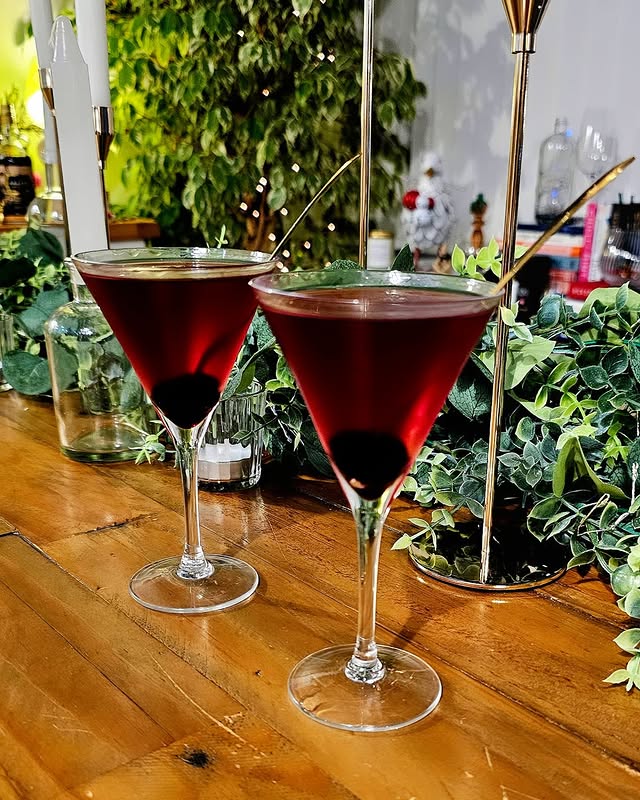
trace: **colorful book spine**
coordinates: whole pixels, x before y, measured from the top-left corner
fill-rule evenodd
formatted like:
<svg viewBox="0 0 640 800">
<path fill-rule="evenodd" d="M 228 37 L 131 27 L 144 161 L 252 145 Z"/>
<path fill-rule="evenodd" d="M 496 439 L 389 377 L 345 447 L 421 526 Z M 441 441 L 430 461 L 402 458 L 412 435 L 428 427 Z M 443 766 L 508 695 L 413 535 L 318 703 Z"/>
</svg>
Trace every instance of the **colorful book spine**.
<svg viewBox="0 0 640 800">
<path fill-rule="evenodd" d="M 598 208 L 598 203 L 589 203 L 587 206 L 584 223 L 583 245 L 579 263 L 577 280 L 580 282 L 588 282 L 594 242 L 594 237 Z"/>
</svg>

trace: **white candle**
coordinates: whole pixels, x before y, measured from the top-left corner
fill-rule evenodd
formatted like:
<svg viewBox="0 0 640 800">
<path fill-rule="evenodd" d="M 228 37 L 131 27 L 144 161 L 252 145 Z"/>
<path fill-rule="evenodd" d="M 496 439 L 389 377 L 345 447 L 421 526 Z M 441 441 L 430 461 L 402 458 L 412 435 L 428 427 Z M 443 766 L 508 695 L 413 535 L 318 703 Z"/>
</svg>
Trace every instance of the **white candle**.
<svg viewBox="0 0 640 800">
<path fill-rule="evenodd" d="M 30 0 L 30 8 L 31 20 L 35 42 L 38 62 L 40 69 L 44 69 L 50 66 L 51 58 L 51 49 L 50 38 L 52 33 L 53 19 L 50 0 Z M 44 115 L 45 145 L 43 159 L 45 164 L 53 164 L 58 163 L 54 123 L 49 109 L 43 99 Z"/>
<path fill-rule="evenodd" d="M 51 69 L 55 110 L 68 225 L 72 253 L 108 248 L 105 212 L 98 162 L 92 107 L 87 66 L 84 62 L 69 19 L 65 17 L 57 17 L 53 32 L 53 51 Z"/>
<path fill-rule="evenodd" d="M 106 107 L 111 105 L 108 65 L 108 52 L 106 26 L 106 10 L 104 0 L 76 0 L 76 23 L 80 50 L 88 67 L 92 104 L 96 107 Z"/>
<path fill-rule="evenodd" d="M 31 20 L 35 42 L 38 62 L 40 69 L 43 69 L 49 66 L 51 59 L 51 55 L 50 38 L 52 33 L 53 21 L 51 4 L 50 0 L 29 0 Z"/>
</svg>

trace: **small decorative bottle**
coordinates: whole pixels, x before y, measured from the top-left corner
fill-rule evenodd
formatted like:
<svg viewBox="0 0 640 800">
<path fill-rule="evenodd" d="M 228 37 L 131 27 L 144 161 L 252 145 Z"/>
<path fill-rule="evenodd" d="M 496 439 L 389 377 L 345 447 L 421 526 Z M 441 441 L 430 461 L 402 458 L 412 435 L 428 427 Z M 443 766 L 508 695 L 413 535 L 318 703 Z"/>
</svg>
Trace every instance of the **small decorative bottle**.
<svg viewBox="0 0 640 800">
<path fill-rule="evenodd" d="M 543 141 L 540 149 L 538 178 L 536 187 L 535 214 L 536 220 L 539 225 L 550 225 L 564 210 L 571 200 L 575 156 L 573 143 L 566 118 L 558 118 L 555 122 L 555 129 L 553 134 Z"/>
<path fill-rule="evenodd" d="M 74 460 L 86 462 L 113 462 L 133 459 L 137 457 L 153 416 L 153 409 L 119 343 L 75 267 L 67 262 L 71 273 L 73 300 L 57 309 L 45 325 L 45 338 L 53 391 L 54 405 L 62 453 Z"/>
</svg>

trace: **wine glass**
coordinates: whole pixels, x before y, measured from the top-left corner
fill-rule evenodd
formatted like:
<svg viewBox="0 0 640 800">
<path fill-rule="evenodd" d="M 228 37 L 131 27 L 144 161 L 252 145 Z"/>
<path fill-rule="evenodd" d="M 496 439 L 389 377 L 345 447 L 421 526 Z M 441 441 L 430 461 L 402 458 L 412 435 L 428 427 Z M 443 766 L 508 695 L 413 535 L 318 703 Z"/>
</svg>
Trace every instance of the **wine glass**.
<svg viewBox="0 0 640 800">
<path fill-rule="evenodd" d="M 238 559 L 223 555 L 205 555 L 202 547 L 199 522 L 197 465 L 199 448 L 256 309 L 256 301 L 248 283 L 250 278 L 269 272 L 276 265 L 272 257 L 264 253 L 202 248 L 153 248 L 93 251 L 73 256 L 73 260 L 120 342 L 173 441 L 182 479 L 185 516 L 185 539 L 183 555 L 158 561 L 141 568 L 130 581 L 130 593 L 141 605 L 154 610 L 184 614 L 194 614 L 225 609 L 247 600 L 256 590 L 259 578 L 253 567 Z"/>
<path fill-rule="evenodd" d="M 617 139 L 610 129 L 606 113 L 600 109 L 592 109 L 585 113 L 578 141 L 576 156 L 578 168 L 592 183 L 614 165 L 617 153 Z"/>
<path fill-rule="evenodd" d="M 348 270 L 281 274 L 256 278 L 250 282 L 297 380 L 321 440 L 347 498 L 356 523 L 359 566 L 358 617 L 356 644 L 329 647 L 307 657 L 295 667 L 289 678 L 289 696 L 305 714 L 326 725 L 349 730 L 376 731 L 399 729 L 428 715 L 438 703 L 443 689 L 435 671 L 416 655 L 394 647 L 376 645 L 375 639 L 376 586 L 381 533 L 389 508 L 460 371 L 501 297 L 492 284 L 444 275 Z"/>
</svg>

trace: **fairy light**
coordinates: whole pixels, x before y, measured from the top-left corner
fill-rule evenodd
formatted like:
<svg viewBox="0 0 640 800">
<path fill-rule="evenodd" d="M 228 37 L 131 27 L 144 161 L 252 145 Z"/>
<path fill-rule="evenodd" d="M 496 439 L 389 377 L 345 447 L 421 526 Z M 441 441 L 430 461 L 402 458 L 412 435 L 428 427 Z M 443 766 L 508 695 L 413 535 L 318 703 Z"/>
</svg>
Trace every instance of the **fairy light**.
<svg viewBox="0 0 640 800">
<path fill-rule="evenodd" d="M 285 249 L 282 253 L 282 254 L 284 258 L 289 258 L 291 255 L 290 251 L 286 250 Z"/>
<path fill-rule="evenodd" d="M 263 96 L 268 97 L 270 94 L 270 90 L 267 88 L 266 88 L 262 90 L 262 92 Z"/>
<path fill-rule="evenodd" d="M 252 216 L 257 219 L 260 215 L 260 213 L 258 210 L 254 210 L 252 213 Z"/>
<path fill-rule="evenodd" d="M 260 183 L 256 185 L 256 191 L 258 191 L 260 193 L 264 192 L 264 186 Z"/>
<path fill-rule="evenodd" d="M 303 247 L 308 250 L 311 249 L 311 242 L 307 240 L 307 241 L 304 242 Z"/>
<path fill-rule="evenodd" d="M 266 186 L 268 182 L 266 178 L 267 177 L 262 176 L 259 180 L 259 183 L 266 187 Z"/>
<path fill-rule="evenodd" d="M 293 12 L 293 14 L 295 17 L 299 17 L 300 15 L 300 14 L 299 10 L 295 9 Z"/>
<path fill-rule="evenodd" d="M 289 213 L 287 208 L 283 207 L 280 211 L 281 215 L 283 216 L 287 216 L 288 214 Z"/>
<path fill-rule="evenodd" d="M 335 62 L 335 56 L 334 54 L 330 54 L 327 56 L 327 60 L 332 63 Z"/>
<path fill-rule="evenodd" d="M 241 39 L 244 38 L 245 34 L 243 30 L 241 29 L 237 31 L 237 34 Z"/>
<path fill-rule="evenodd" d="M 239 206 L 242 211 L 246 211 L 248 210 L 248 206 L 247 203 L 243 202 L 241 202 L 240 206 Z"/>
<path fill-rule="evenodd" d="M 336 225 L 332 222 L 328 224 L 328 230 L 332 232 L 336 230 Z"/>
<path fill-rule="evenodd" d="M 322 61 L 325 59 L 325 55 L 324 52 L 319 52 L 317 55 L 318 60 Z"/>
<path fill-rule="evenodd" d="M 276 236 L 274 233 L 270 233 L 268 237 L 269 240 L 272 241 L 276 241 Z"/>
<path fill-rule="evenodd" d="M 300 167 L 298 163 L 294 163 L 291 167 L 292 171 L 296 172 L 294 173 L 299 173 L 300 171 Z"/>
<path fill-rule="evenodd" d="M 331 266 L 332 261 L 326 261 L 324 266 L 327 267 Z"/>
</svg>

